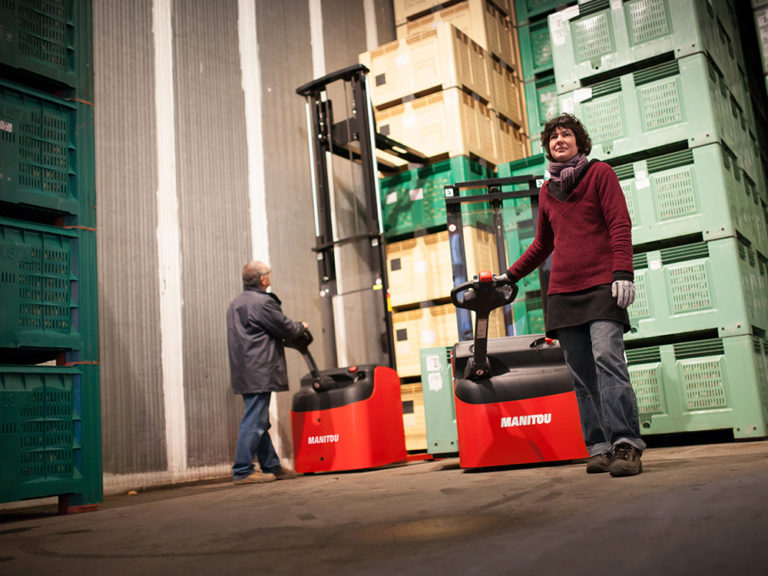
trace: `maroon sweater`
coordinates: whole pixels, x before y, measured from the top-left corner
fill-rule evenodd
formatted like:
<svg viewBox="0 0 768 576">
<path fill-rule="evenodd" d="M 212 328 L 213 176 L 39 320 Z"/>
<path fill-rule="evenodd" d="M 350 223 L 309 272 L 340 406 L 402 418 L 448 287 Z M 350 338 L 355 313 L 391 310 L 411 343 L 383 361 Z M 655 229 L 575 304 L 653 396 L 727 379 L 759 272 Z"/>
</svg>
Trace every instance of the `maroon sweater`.
<svg viewBox="0 0 768 576">
<path fill-rule="evenodd" d="M 534 271 L 553 251 L 552 267 L 547 294 L 559 294 L 579 291 L 603 284 L 610 284 L 614 279 L 614 273 L 620 271 L 633 272 L 632 256 L 631 223 L 624 196 L 615 172 L 604 162 L 594 162 L 578 184 L 565 200 L 561 201 L 548 192 L 549 181 L 545 182 L 540 190 L 538 225 L 535 239 L 526 251 L 509 269 L 510 275 L 517 280 Z"/>
</svg>

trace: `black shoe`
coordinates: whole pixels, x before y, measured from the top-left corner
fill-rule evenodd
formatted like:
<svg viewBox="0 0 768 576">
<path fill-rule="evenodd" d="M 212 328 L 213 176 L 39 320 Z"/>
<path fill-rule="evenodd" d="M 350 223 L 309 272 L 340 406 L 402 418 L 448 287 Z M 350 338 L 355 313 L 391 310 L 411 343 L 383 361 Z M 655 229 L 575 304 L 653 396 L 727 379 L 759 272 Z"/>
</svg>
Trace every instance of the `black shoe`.
<svg viewBox="0 0 768 576">
<path fill-rule="evenodd" d="M 615 477 L 636 475 L 642 473 L 641 451 L 627 443 L 622 443 L 615 446 L 612 451 L 612 457 L 611 462 L 608 467 L 610 474 Z"/>
<path fill-rule="evenodd" d="M 586 470 L 588 474 L 601 473 L 609 472 L 609 466 L 612 460 L 610 453 L 603 453 L 588 457 Z"/>
</svg>

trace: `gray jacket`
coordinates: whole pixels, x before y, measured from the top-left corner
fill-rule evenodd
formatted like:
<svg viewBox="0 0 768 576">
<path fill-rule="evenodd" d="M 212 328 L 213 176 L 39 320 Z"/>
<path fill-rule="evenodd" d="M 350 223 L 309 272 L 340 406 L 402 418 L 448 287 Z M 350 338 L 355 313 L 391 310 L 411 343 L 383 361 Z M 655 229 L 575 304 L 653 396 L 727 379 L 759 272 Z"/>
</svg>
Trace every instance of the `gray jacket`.
<svg viewBox="0 0 768 576">
<path fill-rule="evenodd" d="M 246 288 L 231 303 L 227 312 L 227 334 L 232 388 L 234 393 L 245 394 L 288 390 L 288 384 L 283 339 L 293 339 L 301 335 L 304 331 L 303 325 L 288 318 L 282 312 L 280 300 L 274 295 L 255 288 Z"/>
</svg>

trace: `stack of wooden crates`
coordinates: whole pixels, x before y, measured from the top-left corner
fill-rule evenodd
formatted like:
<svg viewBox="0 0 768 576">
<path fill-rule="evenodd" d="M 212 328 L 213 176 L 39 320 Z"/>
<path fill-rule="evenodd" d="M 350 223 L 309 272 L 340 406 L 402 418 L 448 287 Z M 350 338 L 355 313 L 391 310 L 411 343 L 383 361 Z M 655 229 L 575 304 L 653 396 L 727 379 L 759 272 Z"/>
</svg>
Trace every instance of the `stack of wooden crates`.
<svg viewBox="0 0 768 576">
<path fill-rule="evenodd" d="M 381 178 L 380 185 L 397 369 L 401 379 L 407 449 L 413 451 L 426 449 L 425 419 L 420 372 L 422 347 L 450 346 L 473 335 L 459 333 L 456 311 L 449 298 L 455 280 L 445 213 L 444 186 L 452 183 L 494 177 L 498 166 L 528 156 L 530 148 L 518 46 L 510 0 L 394 0 L 397 40 L 360 55 L 360 62 L 368 68 L 371 96 L 378 132 L 421 152 L 432 160 L 425 166 L 402 165 L 402 172 Z M 481 270 L 497 271 L 496 246 L 491 215 L 486 205 L 476 204 L 463 209 L 466 272 L 469 277 Z M 493 319 L 490 336 L 503 336 L 503 321 L 499 312 Z"/>
</svg>

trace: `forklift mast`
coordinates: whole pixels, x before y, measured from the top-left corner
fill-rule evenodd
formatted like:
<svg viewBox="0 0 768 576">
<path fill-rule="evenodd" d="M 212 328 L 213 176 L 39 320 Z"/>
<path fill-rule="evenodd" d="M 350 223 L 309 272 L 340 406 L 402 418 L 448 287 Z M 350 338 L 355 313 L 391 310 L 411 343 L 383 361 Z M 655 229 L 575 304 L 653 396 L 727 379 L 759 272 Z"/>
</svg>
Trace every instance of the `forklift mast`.
<svg viewBox="0 0 768 576">
<path fill-rule="evenodd" d="M 297 88 L 296 92 L 306 100 L 309 153 L 314 200 L 316 244 L 313 250 L 316 255 L 322 310 L 322 319 L 326 335 L 327 362 L 331 365 L 339 366 L 338 336 L 334 319 L 334 297 L 338 296 L 345 275 L 337 256 L 341 247 L 353 245 L 358 247 L 357 254 L 371 271 L 371 289 L 378 294 L 376 309 L 381 315 L 375 320 L 381 325 L 381 353 L 388 358 L 386 365 L 395 368 L 394 341 L 390 307 L 388 303 L 388 283 L 378 178 L 378 171 L 388 172 L 397 171 L 397 166 L 376 157 L 377 149 L 413 163 L 425 163 L 427 158 L 415 151 L 376 132 L 375 121 L 369 95 L 367 67 L 357 64 L 332 73 Z M 334 155 L 359 165 L 362 173 L 361 190 L 354 192 L 358 201 L 356 208 L 357 224 L 354 234 L 340 236 L 334 212 L 333 192 L 329 162 Z M 329 86 L 343 84 L 345 97 L 351 91 L 351 110 L 347 118 L 338 121 L 334 119 L 333 103 L 329 98 Z"/>
</svg>

